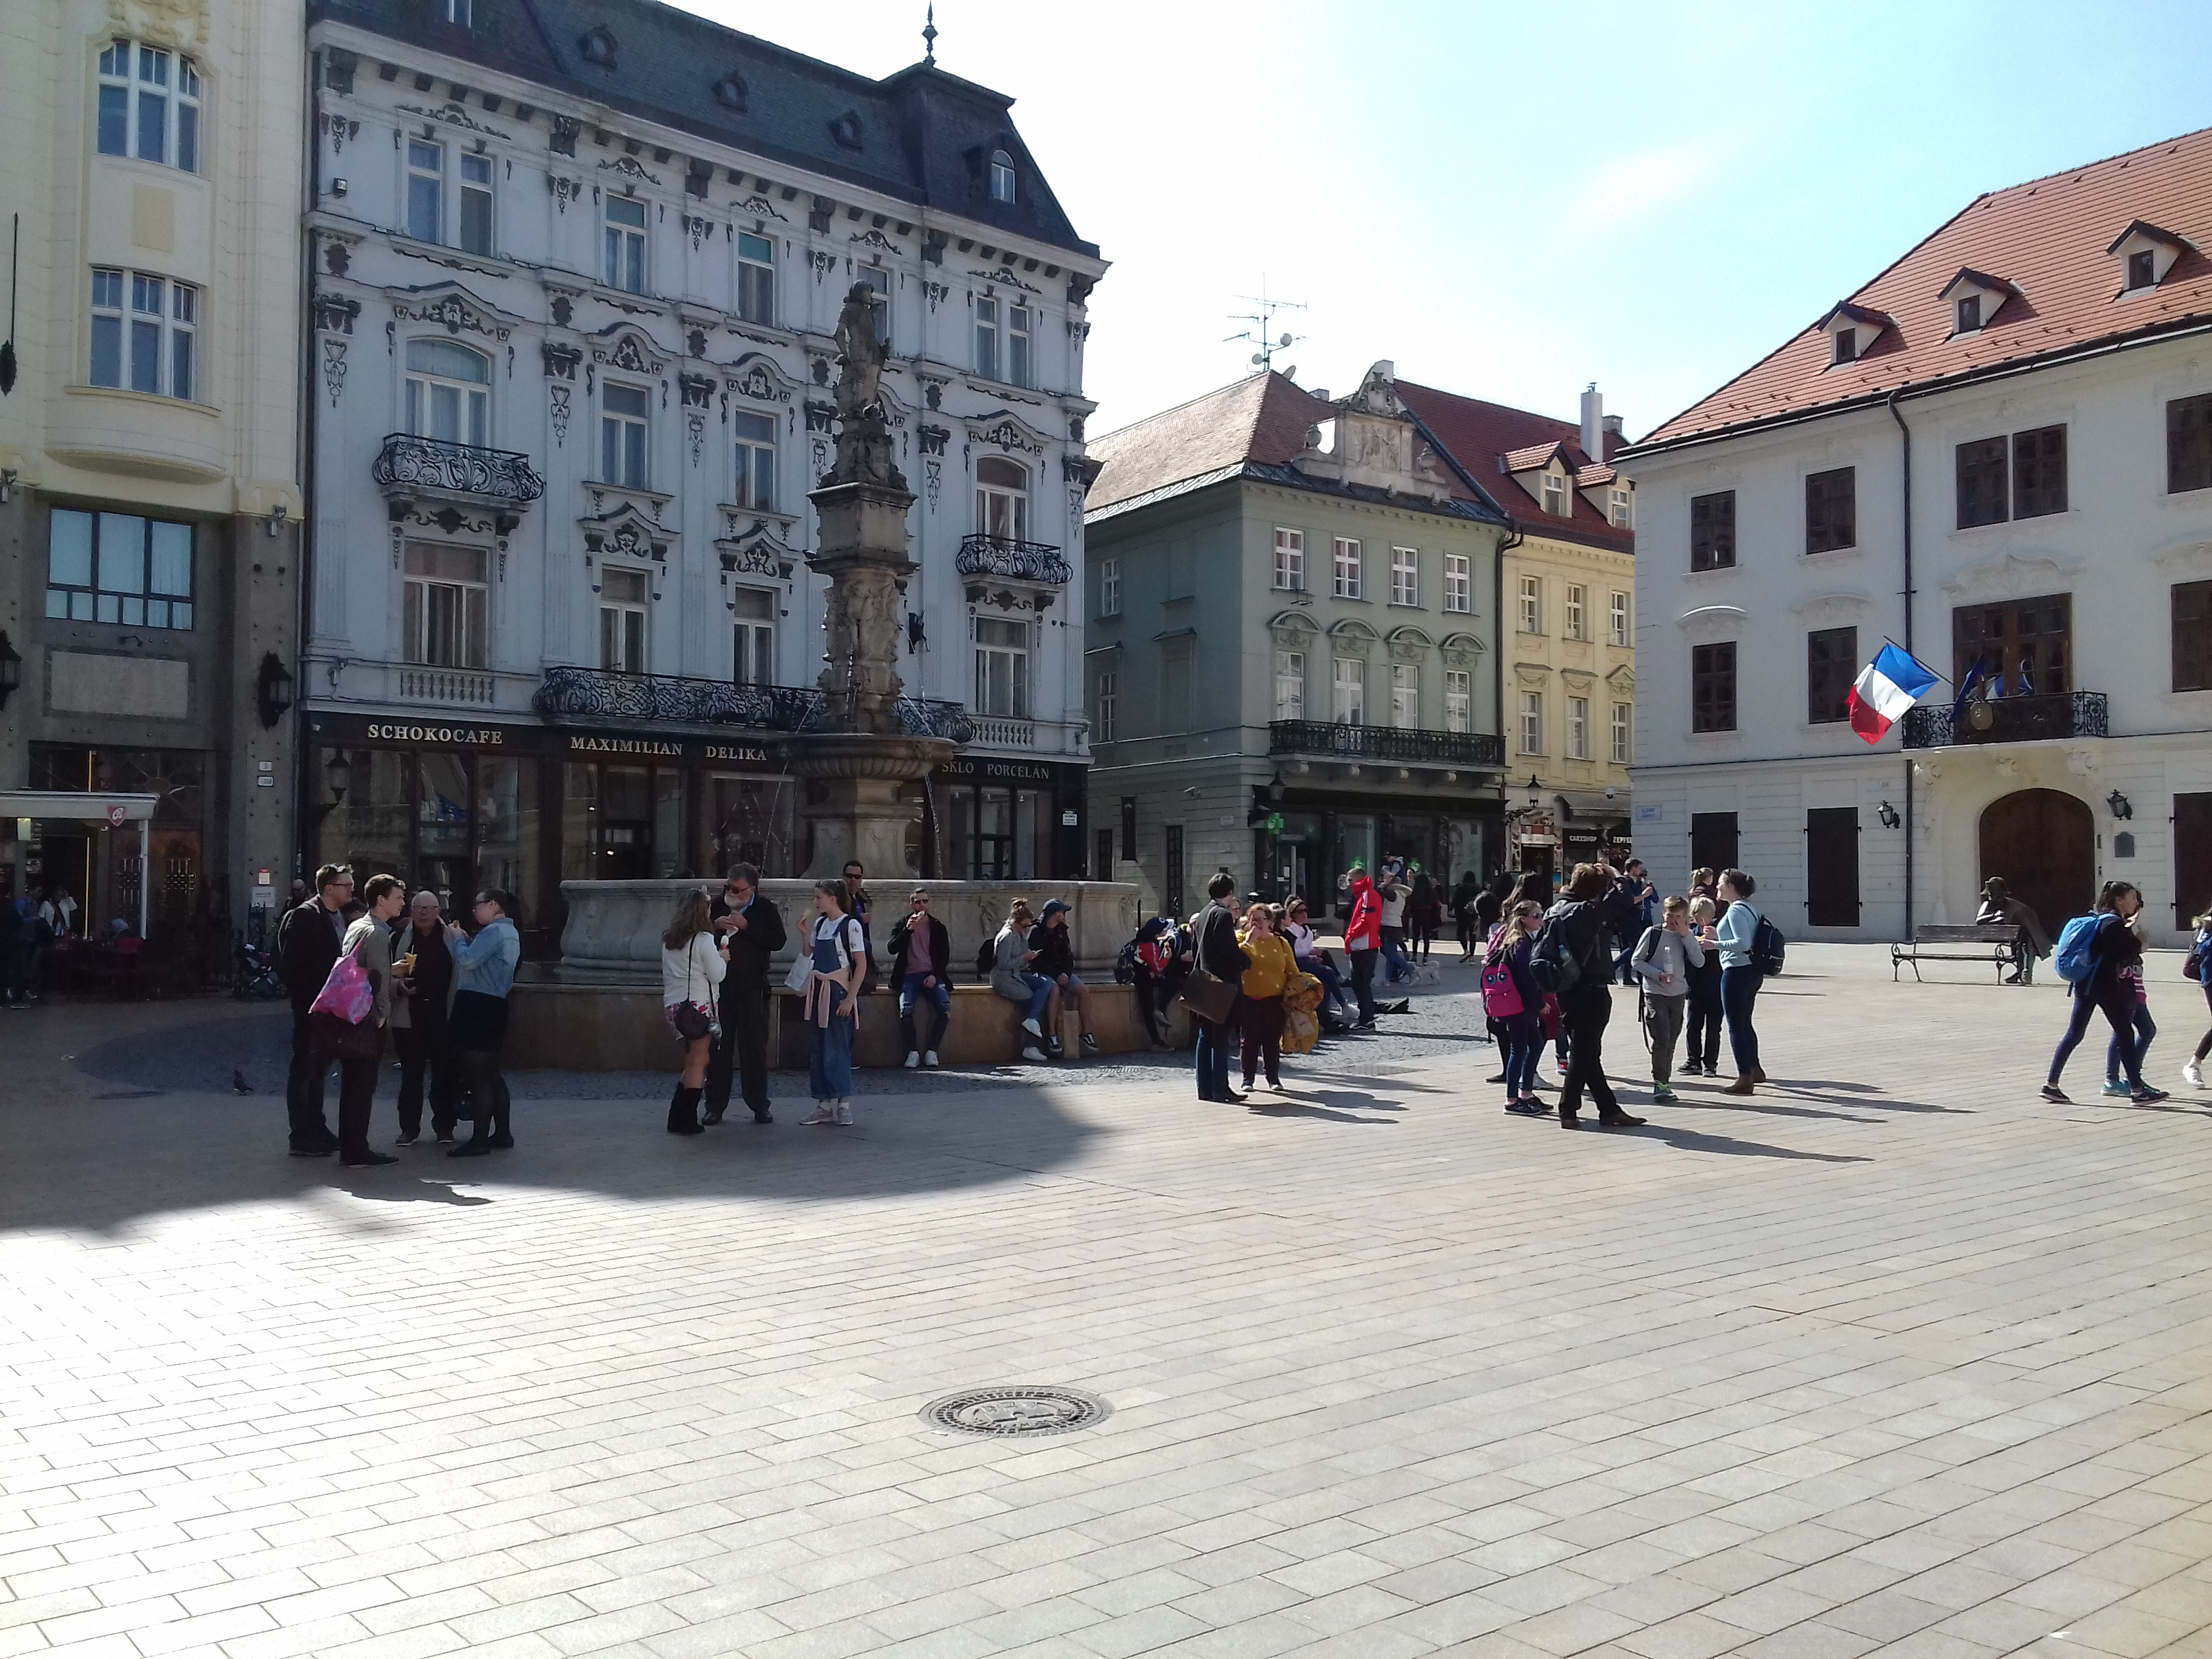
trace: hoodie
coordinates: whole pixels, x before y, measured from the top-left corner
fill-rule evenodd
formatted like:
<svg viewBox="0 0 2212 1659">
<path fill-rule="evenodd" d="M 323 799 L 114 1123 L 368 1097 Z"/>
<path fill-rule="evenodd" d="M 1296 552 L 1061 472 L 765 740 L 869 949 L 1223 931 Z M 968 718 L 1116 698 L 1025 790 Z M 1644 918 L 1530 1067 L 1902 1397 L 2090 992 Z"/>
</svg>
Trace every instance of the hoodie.
<svg viewBox="0 0 2212 1659">
<path fill-rule="evenodd" d="M 1353 896 L 1353 906 L 1345 930 L 1346 946 L 1350 951 L 1380 950 L 1383 905 L 1370 877 L 1363 871 L 1352 876 L 1349 887 Z"/>
</svg>

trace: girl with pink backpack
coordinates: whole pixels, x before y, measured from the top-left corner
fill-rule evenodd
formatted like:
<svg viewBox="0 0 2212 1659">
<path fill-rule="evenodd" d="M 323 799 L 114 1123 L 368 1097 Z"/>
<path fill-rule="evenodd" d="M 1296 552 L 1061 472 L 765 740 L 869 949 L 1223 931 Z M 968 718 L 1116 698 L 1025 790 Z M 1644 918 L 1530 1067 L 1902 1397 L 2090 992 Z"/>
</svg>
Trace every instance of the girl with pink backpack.
<svg viewBox="0 0 2212 1659">
<path fill-rule="evenodd" d="M 1533 1091 L 1538 1060 L 1547 1039 L 1541 1018 L 1544 997 L 1529 968 L 1534 943 L 1543 927 L 1543 907 L 1531 899 L 1514 904 L 1506 921 L 1490 943 L 1480 980 L 1486 1014 L 1497 1024 L 1504 1051 L 1504 1074 L 1508 1097 L 1504 1110 L 1516 1115 L 1542 1116 L 1549 1115 Z"/>
</svg>

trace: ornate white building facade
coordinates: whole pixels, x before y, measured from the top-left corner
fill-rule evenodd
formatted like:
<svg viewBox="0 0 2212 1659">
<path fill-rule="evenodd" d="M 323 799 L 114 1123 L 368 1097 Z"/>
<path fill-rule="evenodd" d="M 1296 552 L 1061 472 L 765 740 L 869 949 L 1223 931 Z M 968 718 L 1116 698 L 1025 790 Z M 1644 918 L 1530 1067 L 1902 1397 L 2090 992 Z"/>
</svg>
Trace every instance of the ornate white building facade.
<svg viewBox="0 0 2212 1659">
<path fill-rule="evenodd" d="M 314 105 L 310 210 L 313 427 L 311 599 L 301 682 L 314 854 L 389 866 L 443 890 L 500 884 L 550 923 L 560 879 L 706 873 L 742 857 L 784 874 L 805 862 L 783 755 L 804 738 L 823 655 L 810 491 L 830 460 L 836 317 L 853 283 L 877 288 L 890 356 L 883 398 L 913 503 L 903 675 L 912 723 L 967 738 L 958 759 L 929 781 L 913 865 L 948 877 L 1078 876 L 1084 859 L 1080 589 L 1087 296 L 1105 264 L 1073 231 L 1008 119 L 1008 100 L 924 63 L 877 82 L 659 5 L 608 9 L 534 0 L 321 0 L 308 9 Z"/>
</svg>

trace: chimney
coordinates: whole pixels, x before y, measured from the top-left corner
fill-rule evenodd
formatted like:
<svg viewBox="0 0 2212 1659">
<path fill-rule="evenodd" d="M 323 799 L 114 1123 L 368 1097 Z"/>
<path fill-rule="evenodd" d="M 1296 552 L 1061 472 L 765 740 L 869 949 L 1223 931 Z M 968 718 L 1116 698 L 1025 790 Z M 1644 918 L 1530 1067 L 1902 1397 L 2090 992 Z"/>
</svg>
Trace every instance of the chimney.
<svg viewBox="0 0 2212 1659">
<path fill-rule="evenodd" d="M 1603 418 L 1603 433 L 1609 438 L 1624 436 L 1624 417 L 1615 415 L 1605 415 Z"/>
<path fill-rule="evenodd" d="M 1601 396 L 1593 380 L 1581 396 L 1580 444 L 1585 456 L 1592 462 L 1601 461 L 1604 457 L 1603 441 L 1604 422 Z"/>
</svg>

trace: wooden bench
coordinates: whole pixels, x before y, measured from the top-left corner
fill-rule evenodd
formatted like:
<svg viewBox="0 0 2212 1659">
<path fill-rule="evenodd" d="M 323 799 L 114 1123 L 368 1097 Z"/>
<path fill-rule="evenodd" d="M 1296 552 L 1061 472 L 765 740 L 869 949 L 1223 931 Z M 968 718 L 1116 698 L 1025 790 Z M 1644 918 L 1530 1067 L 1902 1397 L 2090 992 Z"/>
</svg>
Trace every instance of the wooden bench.
<svg viewBox="0 0 2212 1659">
<path fill-rule="evenodd" d="M 2007 969 L 2015 965 L 2014 952 L 2021 930 L 2012 924 L 1927 924 L 1917 926 L 1911 944 L 1892 943 L 1893 982 L 1898 981 L 1899 964 L 1910 963 L 1915 967 L 1916 982 L 1923 982 L 1917 966 L 1923 961 L 1990 962 L 2002 981 Z"/>
</svg>

